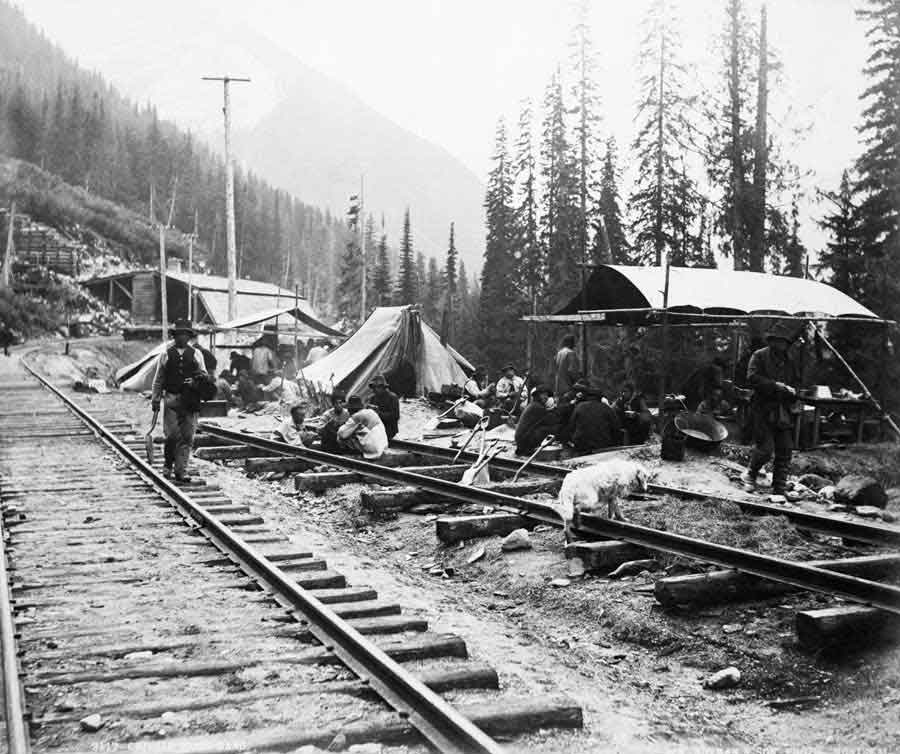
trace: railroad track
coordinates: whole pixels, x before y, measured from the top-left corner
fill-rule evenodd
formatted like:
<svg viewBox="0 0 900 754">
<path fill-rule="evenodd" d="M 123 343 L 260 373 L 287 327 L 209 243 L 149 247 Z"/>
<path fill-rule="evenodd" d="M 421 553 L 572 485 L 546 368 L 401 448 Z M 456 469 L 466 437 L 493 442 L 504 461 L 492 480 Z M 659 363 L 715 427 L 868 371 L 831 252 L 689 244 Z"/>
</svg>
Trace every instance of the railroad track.
<svg viewBox="0 0 900 754">
<path fill-rule="evenodd" d="M 869 558 L 802 562 L 790 561 L 625 522 L 581 515 L 576 520 L 576 532 L 589 539 L 617 541 L 600 543 L 600 547 L 626 545 L 683 557 L 706 565 L 713 564 L 727 570 L 713 575 L 719 596 L 733 598 L 744 588 L 758 586 L 744 577 L 841 598 L 860 606 L 846 610 L 838 617 L 842 625 L 881 624 L 887 614 L 891 625 L 897 626 L 900 614 L 900 587 L 876 579 L 897 574 L 898 556 L 891 554 Z M 344 470 L 344 480 L 359 478 L 404 485 L 446 500 L 486 506 L 507 516 L 508 531 L 526 523 L 561 526 L 561 519 L 554 506 L 490 489 L 463 486 L 435 472 L 440 467 L 400 468 L 293 446 L 204 423 L 203 430 L 219 440 L 246 446 L 258 455 L 264 453 Z M 718 500 L 735 504 L 748 514 L 784 516 L 799 528 L 870 544 L 893 546 L 900 544 L 900 528 L 824 515 L 752 501 L 723 498 L 678 488 L 650 485 L 651 492 L 661 495 Z M 455 450 L 407 441 L 392 442 L 392 448 L 412 454 L 420 463 L 429 458 L 447 461 L 455 456 Z M 529 467 L 530 474 L 560 479 L 571 469 L 539 462 Z M 697 595 L 683 585 L 675 591 L 664 581 L 657 584 L 657 595 L 664 604 L 678 595 Z M 491 466 L 509 472 L 522 465 L 514 459 L 497 457 Z M 477 536 L 469 526 L 454 537 Z M 385 494 L 396 497 L 401 490 L 393 487 Z M 833 622 L 833 615 L 810 617 Z M 461 458 L 469 460 L 475 455 L 463 454 Z M 490 519 L 491 515 L 471 518 Z M 438 519 L 438 536 L 442 521 Z"/>
<path fill-rule="evenodd" d="M 24 371 L 0 382 L 0 501 L 3 517 L 0 562 L 0 635 L 3 657 L 4 731 L 10 752 L 105 750 L 219 752 L 290 750 L 308 744 L 338 748 L 369 741 L 421 744 L 446 752 L 499 752 L 497 737 L 509 738 L 540 728 L 581 726 L 581 709 L 566 698 L 511 698 L 499 692 L 497 673 L 487 665 L 468 661 L 463 638 L 430 632 L 424 620 L 406 615 L 365 586 L 348 586 L 344 577 L 310 552 L 267 529 L 261 517 L 202 481 L 180 489 L 164 479 L 136 453 L 140 443 L 121 441 L 130 428 L 111 419 L 104 425 L 38 376 Z"/>
</svg>

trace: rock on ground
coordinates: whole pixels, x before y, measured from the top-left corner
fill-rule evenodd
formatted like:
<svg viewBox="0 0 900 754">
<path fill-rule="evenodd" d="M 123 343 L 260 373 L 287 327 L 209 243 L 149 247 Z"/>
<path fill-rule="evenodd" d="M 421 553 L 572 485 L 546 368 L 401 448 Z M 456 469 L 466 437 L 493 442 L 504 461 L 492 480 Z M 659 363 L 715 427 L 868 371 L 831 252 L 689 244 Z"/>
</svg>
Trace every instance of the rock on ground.
<svg viewBox="0 0 900 754">
<path fill-rule="evenodd" d="M 504 538 L 501 545 L 502 550 L 507 551 L 526 549 L 531 549 L 532 545 L 528 531 L 524 527 L 513 531 Z"/>
<path fill-rule="evenodd" d="M 741 672 L 735 667 L 732 666 L 719 671 L 706 679 L 704 685 L 706 688 L 715 690 L 729 688 L 736 686 L 741 681 Z"/>
<path fill-rule="evenodd" d="M 804 486 L 809 488 L 817 493 L 823 488 L 832 484 L 831 480 L 818 474 L 812 473 L 808 473 L 801 476 L 797 481 Z"/>
</svg>

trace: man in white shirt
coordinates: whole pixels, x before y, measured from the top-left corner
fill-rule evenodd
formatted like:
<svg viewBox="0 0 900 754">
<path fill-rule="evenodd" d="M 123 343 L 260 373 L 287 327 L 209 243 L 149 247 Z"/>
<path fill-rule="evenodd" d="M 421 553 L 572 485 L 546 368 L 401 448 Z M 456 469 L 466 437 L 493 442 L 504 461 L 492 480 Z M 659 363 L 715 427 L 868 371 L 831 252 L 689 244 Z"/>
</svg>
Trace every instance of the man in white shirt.
<svg viewBox="0 0 900 754">
<path fill-rule="evenodd" d="M 191 480 L 186 474 L 198 418 L 198 412 L 187 405 L 183 394 L 194 377 L 206 373 L 203 357 L 200 351 L 191 347 L 188 342 L 194 334 L 193 326 L 186 320 L 177 320 L 171 331 L 174 343 L 160 355 L 153 383 L 151 400 L 154 413 L 158 412 L 162 401 L 164 408 L 164 434 L 166 438 L 164 456 L 164 476 L 171 478 L 173 471 L 176 482 L 186 483 Z"/>
<path fill-rule="evenodd" d="M 349 396 L 347 408 L 352 416 L 339 428 L 337 435 L 338 439 L 344 446 L 362 453 L 364 460 L 374 460 L 380 458 L 388 447 L 388 440 L 385 427 L 376 411 L 372 409 L 364 408 L 360 396 Z"/>
<path fill-rule="evenodd" d="M 275 432 L 276 438 L 294 446 L 304 447 L 318 436 L 314 431 L 304 429 L 304 424 L 306 420 L 306 405 L 299 403 L 291 407 L 290 412 L 290 417 L 283 422 Z"/>
<path fill-rule="evenodd" d="M 512 411 L 514 407 L 517 407 L 521 405 L 520 397 L 524 386 L 524 380 L 516 375 L 516 371 L 513 365 L 506 365 L 502 371 L 502 376 L 497 382 L 495 391 L 497 400 L 499 401 L 501 408 L 506 411 Z"/>
</svg>

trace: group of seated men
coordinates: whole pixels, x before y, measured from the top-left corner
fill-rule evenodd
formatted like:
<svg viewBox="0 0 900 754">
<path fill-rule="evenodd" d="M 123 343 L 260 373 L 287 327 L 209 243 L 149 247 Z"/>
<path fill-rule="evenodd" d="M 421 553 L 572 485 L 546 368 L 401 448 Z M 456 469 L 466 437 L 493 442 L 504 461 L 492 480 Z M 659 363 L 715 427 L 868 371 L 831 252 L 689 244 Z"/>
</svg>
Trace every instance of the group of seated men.
<svg viewBox="0 0 900 754">
<path fill-rule="evenodd" d="M 539 385 L 532 389 L 529 402 L 518 421 L 515 433 L 517 454 L 529 454 L 536 450 L 546 437 L 552 435 L 561 443 L 571 445 L 577 453 L 588 453 L 624 444 L 640 444 L 646 442 L 652 428 L 652 418 L 643 395 L 637 392 L 632 384 L 625 385 L 617 398 L 612 403 L 604 396 L 603 391 L 592 386 L 583 379 L 579 379 L 557 400 L 549 386 Z"/>
<path fill-rule="evenodd" d="M 337 453 L 359 453 L 367 460 L 379 459 L 387 448 L 390 440 L 397 434 L 400 415 L 398 396 L 389 389 L 386 379 L 382 376 L 376 376 L 369 384 L 372 393 L 366 405 L 358 394 L 349 396 L 338 390 L 333 391 L 330 400 L 332 406 L 318 417 L 308 417 L 308 405 L 298 402 L 291 405 L 289 418 L 285 419 L 275 433 L 278 438 L 293 445 L 317 447 L 326 452 Z"/>
</svg>

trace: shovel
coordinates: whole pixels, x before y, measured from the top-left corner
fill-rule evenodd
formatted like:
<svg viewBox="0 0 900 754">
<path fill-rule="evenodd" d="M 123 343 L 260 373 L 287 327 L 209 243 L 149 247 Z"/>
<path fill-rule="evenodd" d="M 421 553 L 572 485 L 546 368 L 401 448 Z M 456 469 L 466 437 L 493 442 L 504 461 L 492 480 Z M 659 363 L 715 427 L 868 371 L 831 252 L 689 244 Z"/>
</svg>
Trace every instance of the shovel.
<svg viewBox="0 0 900 754">
<path fill-rule="evenodd" d="M 425 425 L 425 430 L 432 430 L 437 428 L 440 420 L 448 416 L 460 405 L 466 401 L 466 398 L 461 398 L 453 403 L 447 410 L 431 420 Z"/>
<path fill-rule="evenodd" d="M 493 440 L 486 453 L 482 452 L 472 466 L 463 473 L 460 484 L 466 486 L 475 486 L 478 476 L 496 456 L 502 451 L 502 447 L 496 447 L 499 441 Z M 484 481 L 490 481 L 489 477 Z"/>
<path fill-rule="evenodd" d="M 453 459 L 453 463 L 456 463 L 460 456 L 466 449 L 472 440 L 479 431 L 485 431 L 489 418 L 490 417 L 484 416 L 479 422 L 471 431 L 466 441 L 457 452 Z"/>
<path fill-rule="evenodd" d="M 159 409 L 153 411 L 153 415 L 151 424 L 145 435 L 145 448 L 148 464 L 153 465 L 154 461 L 154 444 L 152 434 L 157 424 L 159 413 Z"/>
<path fill-rule="evenodd" d="M 519 476 L 534 459 L 538 456 L 540 452 L 555 440 L 555 437 L 551 434 L 544 438 L 536 450 L 532 454 L 519 468 L 513 477 L 512 481 L 514 482 L 518 481 Z"/>
</svg>

